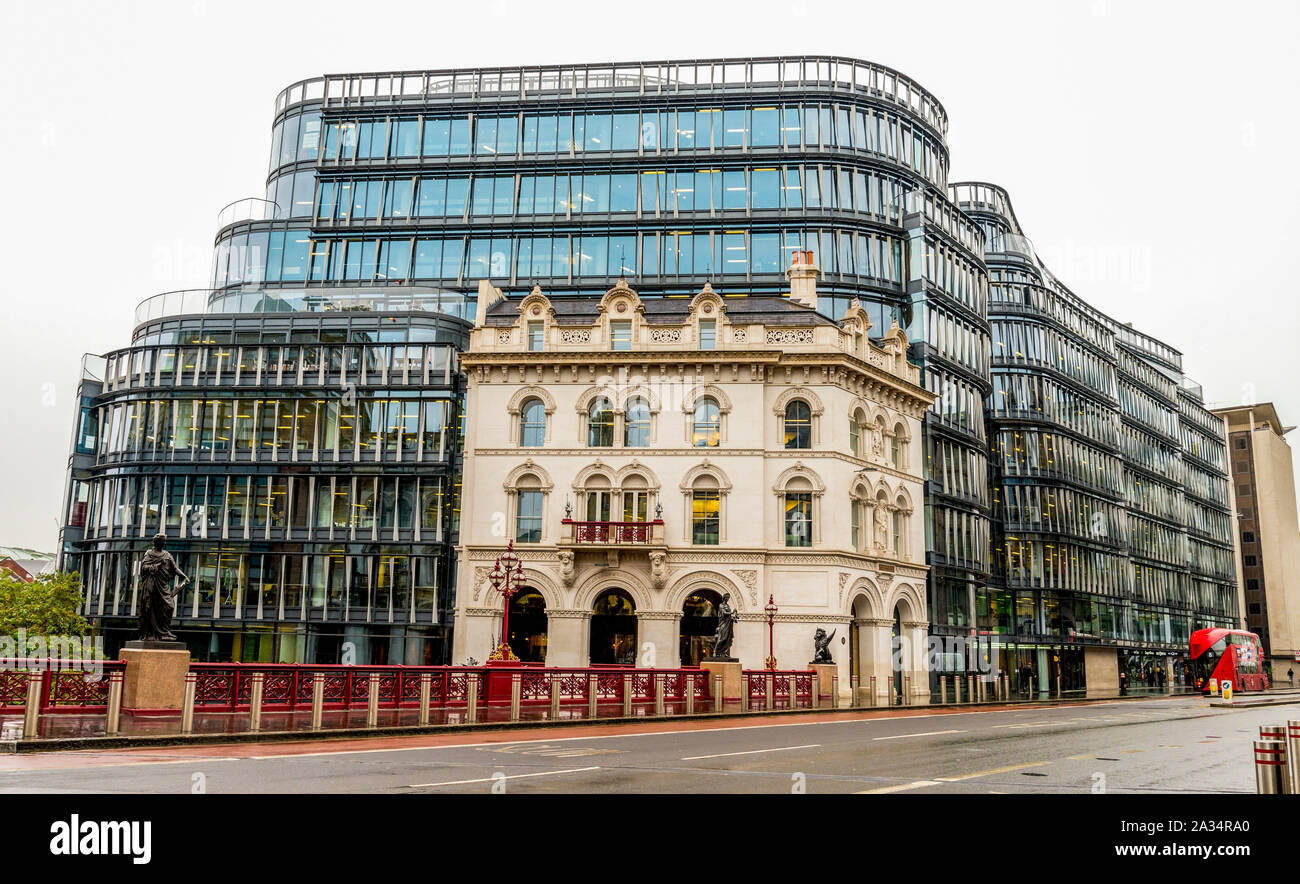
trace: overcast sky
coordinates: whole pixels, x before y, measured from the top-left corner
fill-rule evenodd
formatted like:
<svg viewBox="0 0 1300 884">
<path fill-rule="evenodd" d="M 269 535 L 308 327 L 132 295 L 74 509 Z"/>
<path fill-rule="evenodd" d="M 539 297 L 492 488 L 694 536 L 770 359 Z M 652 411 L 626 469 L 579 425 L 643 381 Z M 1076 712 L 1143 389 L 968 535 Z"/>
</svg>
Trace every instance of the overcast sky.
<svg viewBox="0 0 1300 884">
<path fill-rule="evenodd" d="M 895 67 L 935 94 L 949 112 L 950 181 L 983 180 L 1008 188 L 1021 224 L 1054 274 L 1097 308 L 1175 346 L 1212 404 L 1274 401 L 1284 421 L 1300 422 L 1297 299 L 1300 179 L 1296 175 L 1299 4 L 1071 0 L 1067 2 L 929 2 L 563 3 L 546 0 L 481 0 L 472 3 L 316 2 L 5 2 L 0 17 L 4 119 L 0 153 L 8 207 L 0 221 L 5 340 L 0 348 L 0 545 L 55 550 L 81 355 L 128 344 L 134 304 L 155 292 L 206 286 L 218 210 L 235 199 L 264 194 L 274 96 L 292 81 L 327 73 L 459 67 L 814 53 L 852 56 Z"/>
</svg>

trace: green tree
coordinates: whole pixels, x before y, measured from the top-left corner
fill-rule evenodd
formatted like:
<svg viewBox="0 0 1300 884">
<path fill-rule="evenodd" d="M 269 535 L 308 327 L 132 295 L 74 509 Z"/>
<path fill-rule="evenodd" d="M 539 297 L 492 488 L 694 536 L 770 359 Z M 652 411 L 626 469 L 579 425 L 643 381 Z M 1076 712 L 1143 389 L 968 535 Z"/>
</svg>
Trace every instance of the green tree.
<svg viewBox="0 0 1300 884">
<path fill-rule="evenodd" d="M 8 574 L 0 575 L 0 635 L 14 635 L 21 629 L 33 636 L 85 636 L 91 625 L 77 612 L 84 598 L 79 574 L 71 571 L 40 575 L 30 584 Z"/>
</svg>

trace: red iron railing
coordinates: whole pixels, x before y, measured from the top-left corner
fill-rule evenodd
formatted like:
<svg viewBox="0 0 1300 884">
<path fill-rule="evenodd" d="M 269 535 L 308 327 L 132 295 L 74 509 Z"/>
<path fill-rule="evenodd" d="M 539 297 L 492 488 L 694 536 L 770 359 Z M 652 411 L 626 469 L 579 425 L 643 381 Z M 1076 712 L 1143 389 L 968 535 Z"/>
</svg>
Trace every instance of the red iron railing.
<svg viewBox="0 0 1300 884">
<path fill-rule="evenodd" d="M 417 707 L 419 703 L 421 674 L 431 674 L 430 704 L 435 707 L 465 705 L 468 697 L 469 674 L 483 669 L 467 667 L 228 663 L 191 663 L 191 671 L 196 674 L 195 707 L 211 711 L 232 711 L 250 706 L 253 675 L 260 672 L 263 676 L 263 708 L 269 711 L 311 708 L 315 675 L 323 674 L 323 708 L 344 709 L 368 706 L 371 674 L 378 675 L 378 703 L 380 708 Z"/>
<path fill-rule="evenodd" d="M 16 659 L 0 659 L 0 712 L 10 713 L 22 711 L 25 706 L 29 671 L 39 671 L 42 677 L 40 706 L 43 713 L 104 711 L 107 707 L 109 676 L 111 672 L 125 672 L 125 663 L 119 661 Z"/>
<path fill-rule="evenodd" d="M 767 678 L 772 675 L 774 705 L 785 705 L 792 708 L 804 701 L 811 703 L 812 693 L 816 685 L 816 674 L 811 671 L 790 671 L 746 670 L 744 674 L 746 681 L 746 692 L 751 705 L 765 703 Z M 790 697 L 791 679 L 793 675 L 795 696 Z"/>
<path fill-rule="evenodd" d="M 573 543 L 614 544 L 648 544 L 652 542 L 655 527 L 663 525 L 662 520 L 646 522 L 579 521 L 564 519 L 561 524 L 573 526 L 572 541 Z"/>
</svg>

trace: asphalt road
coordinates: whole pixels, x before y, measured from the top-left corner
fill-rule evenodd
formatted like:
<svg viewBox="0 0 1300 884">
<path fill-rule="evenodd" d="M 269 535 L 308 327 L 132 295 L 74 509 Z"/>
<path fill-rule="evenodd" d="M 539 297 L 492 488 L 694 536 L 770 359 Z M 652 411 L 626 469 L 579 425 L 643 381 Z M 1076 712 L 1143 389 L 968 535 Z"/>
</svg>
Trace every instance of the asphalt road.
<svg viewBox="0 0 1300 884">
<path fill-rule="evenodd" d="M 379 738 L 333 742 L 271 743 L 15 756 L 0 759 L 0 792 L 13 793 L 350 793 L 782 793 L 1090 793 L 1254 792 L 1251 745 L 1260 724 L 1279 724 L 1300 717 L 1300 703 L 1251 709 L 1214 709 L 1200 697 L 916 715 L 899 712 L 851 713 L 728 721 L 675 721 L 543 730 Z"/>
</svg>

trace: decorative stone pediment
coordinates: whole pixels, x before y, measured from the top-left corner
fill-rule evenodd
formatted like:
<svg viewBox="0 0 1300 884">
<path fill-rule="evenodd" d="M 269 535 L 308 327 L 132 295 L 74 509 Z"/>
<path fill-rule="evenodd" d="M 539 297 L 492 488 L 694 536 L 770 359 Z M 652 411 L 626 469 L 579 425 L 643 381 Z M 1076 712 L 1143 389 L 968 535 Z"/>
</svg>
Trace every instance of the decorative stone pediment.
<svg viewBox="0 0 1300 884">
<path fill-rule="evenodd" d="M 625 278 L 619 278 L 618 282 L 602 296 L 598 308 L 599 313 L 607 314 L 613 318 L 630 318 L 635 314 L 644 312 L 644 306 L 637 292 L 629 287 Z"/>
</svg>

